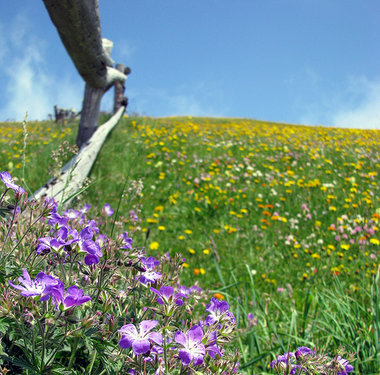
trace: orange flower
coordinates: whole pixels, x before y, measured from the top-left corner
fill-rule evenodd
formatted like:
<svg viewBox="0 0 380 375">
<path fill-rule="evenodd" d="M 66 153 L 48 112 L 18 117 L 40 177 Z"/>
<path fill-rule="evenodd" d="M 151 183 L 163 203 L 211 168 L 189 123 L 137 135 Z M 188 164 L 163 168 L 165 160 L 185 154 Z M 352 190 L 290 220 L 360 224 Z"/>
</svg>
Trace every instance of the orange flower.
<svg viewBox="0 0 380 375">
<path fill-rule="evenodd" d="M 269 226 L 271 225 L 268 221 L 268 219 L 267 221 L 264 217 L 262 220 L 261 218 L 261 222 L 262 222 Z"/>
<path fill-rule="evenodd" d="M 219 300 L 224 300 L 224 296 L 222 294 L 218 293 L 214 293 L 213 296 L 214 297 L 218 299 Z"/>
</svg>

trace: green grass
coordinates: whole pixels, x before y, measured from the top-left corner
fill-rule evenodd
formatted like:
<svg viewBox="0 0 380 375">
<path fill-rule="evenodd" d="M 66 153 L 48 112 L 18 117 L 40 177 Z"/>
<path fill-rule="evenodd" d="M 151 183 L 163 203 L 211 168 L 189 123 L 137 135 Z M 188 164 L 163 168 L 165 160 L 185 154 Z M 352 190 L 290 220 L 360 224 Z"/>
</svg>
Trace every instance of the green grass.
<svg viewBox="0 0 380 375">
<path fill-rule="evenodd" d="M 108 138 L 91 173 L 91 185 L 77 204 L 91 203 L 96 213 L 108 202 L 115 210 L 120 200 L 119 219 L 114 230 L 120 231 L 132 208 L 140 217 L 135 226 L 126 229 L 132 233 L 136 245 L 146 247 L 149 254 L 180 253 L 185 257 L 185 284 L 197 283 L 215 293 L 220 293 L 232 306 L 240 327 L 237 345 L 242 354 L 241 366 L 248 373 L 265 373 L 270 359 L 298 345 L 315 346 L 332 351 L 342 345 L 351 351 L 357 352 L 356 373 L 374 374 L 379 372 L 379 306 L 378 301 L 379 249 L 379 208 L 380 131 L 372 131 L 296 126 L 241 119 L 175 118 L 123 118 Z M 47 123 L 27 123 L 28 130 L 24 176 L 32 192 L 47 181 L 52 150 L 65 140 L 74 144 L 77 124 L 68 124 L 62 127 Z M 0 141 L 2 145 L 0 160 L 1 170 L 9 170 L 13 176 L 23 177 L 23 133 L 21 124 L 0 124 Z M 247 313 L 254 313 L 258 325 L 248 325 Z M 141 179 L 143 187 L 141 193 L 135 191 Z M 70 156 L 63 153 L 60 157 L 63 164 Z"/>
</svg>

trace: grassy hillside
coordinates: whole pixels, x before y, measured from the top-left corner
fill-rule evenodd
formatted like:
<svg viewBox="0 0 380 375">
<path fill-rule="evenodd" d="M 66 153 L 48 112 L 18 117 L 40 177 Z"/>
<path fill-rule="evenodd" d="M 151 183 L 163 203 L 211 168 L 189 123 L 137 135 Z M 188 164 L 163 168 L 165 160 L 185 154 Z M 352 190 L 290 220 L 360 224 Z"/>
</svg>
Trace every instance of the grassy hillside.
<svg viewBox="0 0 380 375">
<path fill-rule="evenodd" d="M 120 215 L 116 224 L 120 230 L 130 217 L 136 217 L 135 224 L 126 228 L 138 246 L 144 246 L 151 255 L 180 253 L 187 259 L 183 262 L 185 282 L 198 282 L 201 287 L 210 289 L 218 298 L 227 300 L 233 308 L 240 328 L 237 345 L 242 354 L 241 367 L 249 373 L 265 373 L 270 359 L 292 347 L 307 345 L 333 350 L 341 345 L 357 353 L 356 373 L 374 374 L 378 372 L 379 338 L 379 319 L 378 290 L 380 234 L 379 230 L 380 206 L 380 131 L 359 130 L 301 126 L 261 122 L 245 119 L 222 119 L 179 117 L 169 118 L 125 117 L 107 140 L 91 173 L 88 188 L 77 204 L 91 203 L 93 213 L 100 212 L 106 202 Z M 77 124 L 58 125 L 43 123 L 27 123 L 27 132 L 23 131 L 21 124 L 0 124 L 0 168 L 26 181 L 32 192 L 45 183 L 59 162 L 63 163 L 71 157 L 68 145 L 74 145 Z M 58 153 L 51 153 L 67 141 Z"/>
</svg>

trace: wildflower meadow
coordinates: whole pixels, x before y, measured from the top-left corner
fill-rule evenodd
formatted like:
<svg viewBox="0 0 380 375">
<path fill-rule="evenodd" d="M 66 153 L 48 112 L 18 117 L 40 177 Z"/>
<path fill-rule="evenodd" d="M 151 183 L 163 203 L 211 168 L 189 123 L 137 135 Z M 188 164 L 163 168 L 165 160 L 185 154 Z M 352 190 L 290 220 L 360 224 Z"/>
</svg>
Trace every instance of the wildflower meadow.
<svg viewBox="0 0 380 375">
<path fill-rule="evenodd" d="M 379 297 L 380 199 L 379 195 L 380 131 L 291 125 L 240 119 L 219 119 L 187 117 L 157 118 L 125 116 L 109 136 L 101 151 L 81 194 L 68 207 L 51 199 L 34 202 L 31 194 L 55 175 L 77 150 L 74 146 L 78 123 L 29 122 L 0 124 L 0 281 L 0 373 L 42 374 L 378 374 L 380 370 L 380 308 Z"/>
</svg>

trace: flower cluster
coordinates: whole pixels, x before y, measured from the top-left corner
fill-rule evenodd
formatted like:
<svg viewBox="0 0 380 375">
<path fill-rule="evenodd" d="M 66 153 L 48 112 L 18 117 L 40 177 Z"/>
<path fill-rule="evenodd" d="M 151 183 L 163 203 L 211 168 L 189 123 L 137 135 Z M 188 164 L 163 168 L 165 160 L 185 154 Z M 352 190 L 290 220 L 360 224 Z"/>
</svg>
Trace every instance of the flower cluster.
<svg viewBox="0 0 380 375">
<path fill-rule="evenodd" d="M 150 289 L 158 295 L 157 302 L 163 309 L 168 319 L 165 327 L 160 326 L 158 320 L 142 320 L 137 329 L 134 324 L 123 325 L 118 331 L 121 335 L 119 345 L 124 349 L 132 348 L 132 352 L 136 357 L 143 356 L 145 362 L 162 363 L 164 360 L 164 352 L 169 361 L 169 368 L 173 370 L 178 364 L 178 360 L 184 366 L 194 367 L 195 372 L 207 368 L 204 361 L 224 357 L 224 345 L 230 340 L 226 332 L 226 326 L 231 328 L 230 333 L 235 325 L 234 315 L 230 312 L 228 303 L 218 304 L 213 297 L 206 310 L 209 314 L 205 320 L 193 325 L 188 329 L 173 331 L 169 329 L 174 313 L 174 306 L 180 307 L 184 305 L 183 299 L 188 297 L 183 293 L 174 293 L 174 288 L 167 286 L 162 286 L 159 291 L 153 288 Z M 236 372 L 238 364 L 237 360 L 231 365 L 222 361 L 225 373 Z M 161 328 L 161 332 L 151 331 L 156 328 Z M 164 309 L 170 305 L 173 309 Z"/>
<path fill-rule="evenodd" d="M 84 262 L 88 265 L 98 264 L 102 254 L 100 245 L 105 240 L 106 236 L 101 234 L 97 239 L 93 238 L 100 233 L 98 227 L 94 220 L 89 220 L 78 234 L 78 229 L 73 229 L 68 225 L 68 221 L 77 221 L 77 224 L 83 224 L 86 220 L 84 214 L 89 208 L 88 204 L 83 208 L 81 212 L 71 210 L 66 212 L 62 216 L 57 213 L 57 205 L 53 203 L 48 219 L 48 223 L 51 227 L 50 236 L 38 238 L 39 244 L 36 250 L 38 254 L 49 252 L 59 253 L 63 250 L 63 255 L 68 256 L 70 252 L 75 250 L 79 253 L 85 253 Z"/>
<path fill-rule="evenodd" d="M 288 352 L 279 356 L 270 363 L 270 367 L 278 374 L 318 374 L 341 375 L 346 375 L 353 371 L 353 366 L 348 362 L 350 361 L 341 357 L 345 352 L 349 357 L 351 362 L 354 358 L 353 354 L 346 353 L 344 348 L 340 348 L 336 357 L 331 358 L 325 353 L 318 354 L 316 350 L 313 350 L 307 347 L 302 346 L 302 347 L 297 348 L 295 352 Z"/>
<path fill-rule="evenodd" d="M 63 367 L 76 374 L 87 372 L 92 373 L 91 367 L 108 368 L 108 373 L 153 374 L 195 372 L 214 373 L 217 368 L 224 373 L 237 372 L 238 356 L 229 345 L 236 322 L 227 302 L 212 298 L 208 305 L 206 292 L 195 284 L 187 288 L 180 280 L 183 258 L 178 255 L 172 257 L 167 253 L 159 258 L 147 255 L 144 248 L 136 248 L 131 234 L 125 231 L 121 234 L 109 237 L 102 233 L 115 212 L 106 203 L 99 216 L 89 220 L 90 205 L 86 204 L 80 210 L 71 209 L 61 212 L 56 201 L 47 198 L 44 202 L 22 201 L 23 191 L 14 182 L 8 173 L 3 172 L 0 176 L 6 188 L 2 201 L 7 192 L 13 192 L 12 218 L 0 222 L 0 242 L 2 246 L 0 277 L 7 280 L 0 295 L 0 321 L 2 329 L 2 350 L 6 354 L 5 369 L 15 373 L 21 372 L 16 360 L 20 355 L 20 347 L 33 373 L 45 373 L 49 367 L 59 374 Z M 136 215 L 130 215 L 128 224 L 135 221 Z M 198 312 L 203 303 L 204 316 Z M 67 356 L 68 347 L 73 354 Z"/>
<path fill-rule="evenodd" d="M 26 269 L 23 269 L 23 277 L 19 277 L 18 280 L 22 285 L 13 283 L 12 281 L 9 281 L 9 285 L 16 289 L 21 291 L 20 295 L 27 297 L 32 297 L 41 301 L 47 301 L 51 297 L 53 304 L 57 310 L 67 310 L 83 304 L 91 300 L 90 295 L 83 295 L 83 290 L 78 288 L 76 285 L 70 286 L 66 291 L 63 282 L 53 276 L 47 275 L 43 272 L 39 272 L 34 280 L 31 279 L 29 274 Z"/>
</svg>

